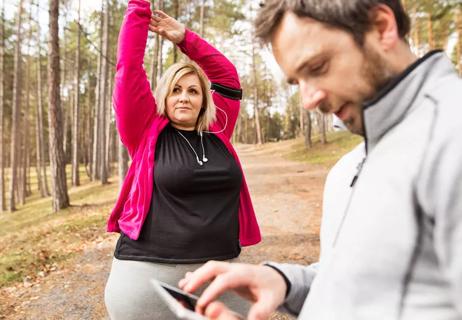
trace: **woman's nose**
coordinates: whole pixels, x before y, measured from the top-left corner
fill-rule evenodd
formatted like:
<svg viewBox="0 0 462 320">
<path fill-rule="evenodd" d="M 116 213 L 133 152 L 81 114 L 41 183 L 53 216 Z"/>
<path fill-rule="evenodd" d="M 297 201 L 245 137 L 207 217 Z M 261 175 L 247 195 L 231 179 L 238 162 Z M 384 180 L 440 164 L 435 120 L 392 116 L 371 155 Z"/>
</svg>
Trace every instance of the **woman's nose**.
<svg viewBox="0 0 462 320">
<path fill-rule="evenodd" d="M 186 91 L 182 91 L 184 92 L 181 92 L 179 99 L 182 103 L 183 101 L 185 102 L 189 101 L 189 96 L 187 92 Z"/>
</svg>

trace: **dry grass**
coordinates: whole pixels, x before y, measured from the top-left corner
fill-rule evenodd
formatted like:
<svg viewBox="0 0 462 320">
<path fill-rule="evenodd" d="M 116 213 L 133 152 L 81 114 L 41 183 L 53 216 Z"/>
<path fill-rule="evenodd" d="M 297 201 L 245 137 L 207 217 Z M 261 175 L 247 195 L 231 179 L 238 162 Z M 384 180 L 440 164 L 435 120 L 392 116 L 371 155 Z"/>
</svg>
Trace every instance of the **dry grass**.
<svg viewBox="0 0 462 320">
<path fill-rule="evenodd" d="M 83 183 L 80 187 L 69 188 L 71 207 L 54 214 L 51 208 L 51 197 L 42 198 L 35 192 L 23 206 L 18 206 L 17 211 L 0 213 L 0 288 L 16 282 L 28 281 L 56 269 L 59 264 L 65 261 L 81 250 L 82 246 L 88 241 L 94 241 L 99 234 L 104 234 L 104 224 L 109 211 L 115 200 L 118 188 L 116 181 L 104 186 L 97 182 L 91 182 L 82 176 Z"/>
</svg>

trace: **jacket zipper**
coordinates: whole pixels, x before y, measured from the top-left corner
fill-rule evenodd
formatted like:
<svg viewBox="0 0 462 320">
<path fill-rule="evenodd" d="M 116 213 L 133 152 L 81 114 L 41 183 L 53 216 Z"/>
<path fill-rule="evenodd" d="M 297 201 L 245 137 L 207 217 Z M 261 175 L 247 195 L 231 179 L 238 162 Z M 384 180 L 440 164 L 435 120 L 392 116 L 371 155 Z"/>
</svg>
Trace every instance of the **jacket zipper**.
<svg viewBox="0 0 462 320">
<path fill-rule="evenodd" d="M 367 156 L 365 156 L 362 160 L 357 166 L 357 171 L 350 184 L 351 189 L 352 188 L 347 205 L 346 204 L 345 209 L 340 223 L 337 229 L 334 240 L 331 247 L 335 247 L 336 244 L 340 233 L 346 219 L 349 209 L 354 193 L 354 187 L 358 179 L 364 165 Z"/>
</svg>

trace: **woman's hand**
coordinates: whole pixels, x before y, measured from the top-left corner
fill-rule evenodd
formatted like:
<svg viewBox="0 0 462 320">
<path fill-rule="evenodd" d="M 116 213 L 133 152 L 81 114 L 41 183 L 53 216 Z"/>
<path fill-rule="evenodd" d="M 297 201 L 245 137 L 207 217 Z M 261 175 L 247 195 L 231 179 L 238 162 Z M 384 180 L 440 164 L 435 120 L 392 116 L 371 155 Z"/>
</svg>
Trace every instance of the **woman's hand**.
<svg viewBox="0 0 462 320">
<path fill-rule="evenodd" d="M 164 38 L 176 44 L 182 42 L 185 36 L 185 26 L 179 22 L 162 11 L 158 10 L 154 10 L 151 19 L 149 27 L 150 30 L 158 34 Z"/>
</svg>

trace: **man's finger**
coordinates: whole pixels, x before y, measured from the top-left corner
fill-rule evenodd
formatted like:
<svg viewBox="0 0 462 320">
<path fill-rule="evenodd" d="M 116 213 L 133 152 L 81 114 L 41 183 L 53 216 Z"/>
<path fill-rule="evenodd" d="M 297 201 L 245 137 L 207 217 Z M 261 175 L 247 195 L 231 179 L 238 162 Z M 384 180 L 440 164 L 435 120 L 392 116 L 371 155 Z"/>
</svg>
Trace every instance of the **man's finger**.
<svg viewBox="0 0 462 320">
<path fill-rule="evenodd" d="M 229 263 L 216 261 L 209 261 L 201 267 L 195 271 L 187 280 L 185 277 L 182 289 L 188 292 L 192 292 L 198 289 L 201 285 L 210 280 L 214 279 L 217 275 L 222 273 L 226 271 L 229 267 Z"/>
<path fill-rule="evenodd" d="M 249 311 L 248 315 L 248 319 L 251 320 L 261 320 L 268 319 L 274 310 L 270 306 L 265 303 L 265 301 L 261 301 L 252 305 L 252 306 Z"/>
<path fill-rule="evenodd" d="M 203 292 L 200 297 L 197 303 L 197 308 L 200 312 L 205 309 L 207 305 L 211 303 L 220 297 L 223 293 L 232 289 L 236 289 L 245 287 L 249 287 L 248 286 L 250 282 L 249 277 L 250 275 L 242 272 L 242 268 L 239 268 L 240 264 L 233 264 L 234 269 L 231 271 L 219 273 L 215 278 L 207 287 Z M 252 297 L 247 293 L 246 298 L 252 299 Z"/>
<path fill-rule="evenodd" d="M 212 302 L 207 308 L 205 314 L 207 318 L 219 320 L 237 320 L 241 318 L 235 316 L 223 303 L 219 302 Z"/>
<path fill-rule="evenodd" d="M 184 278 L 179 281 L 178 286 L 179 288 L 183 288 L 189 280 L 191 277 L 193 273 L 188 271 L 185 275 Z"/>
</svg>

